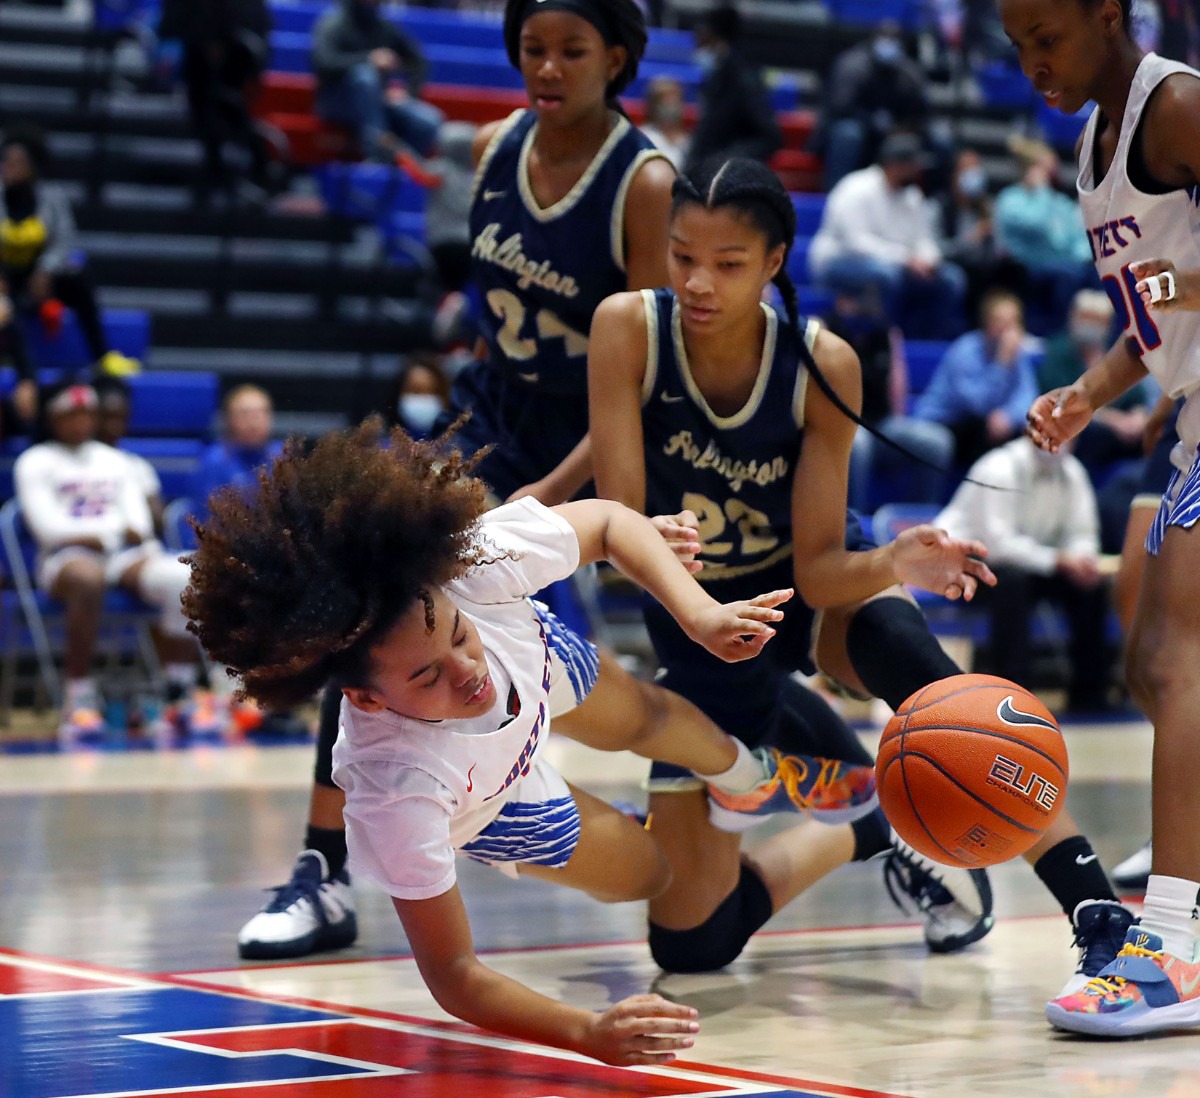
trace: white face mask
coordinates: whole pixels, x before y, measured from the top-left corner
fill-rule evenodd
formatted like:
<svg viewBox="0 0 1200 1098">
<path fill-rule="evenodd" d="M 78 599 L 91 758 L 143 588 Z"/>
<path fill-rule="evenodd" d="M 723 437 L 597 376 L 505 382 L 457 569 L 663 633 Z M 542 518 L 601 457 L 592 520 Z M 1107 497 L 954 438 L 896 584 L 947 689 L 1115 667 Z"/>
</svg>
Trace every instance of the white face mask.
<svg viewBox="0 0 1200 1098">
<path fill-rule="evenodd" d="M 708 47 L 702 47 L 695 50 L 693 57 L 694 62 L 703 75 L 708 75 L 715 69 L 717 61 L 717 56 L 715 51 Z"/>
<path fill-rule="evenodd" d="M 895 38 L 886 36 L 875 39 L 872 44 L 872 51 L 876 59 L 882 63 L 890 65 L 895 63 L 901 57 L 903 50 L 901 43 Z"/>
<path fill-rule="evenodd" d="M 403 424 L 411 430 L 423 434 L 429 433 L 443 408 L 441 399 L 433 394 L 421 394 L 404 394 L 399 398 L 398 413 Z"/>
</svg>

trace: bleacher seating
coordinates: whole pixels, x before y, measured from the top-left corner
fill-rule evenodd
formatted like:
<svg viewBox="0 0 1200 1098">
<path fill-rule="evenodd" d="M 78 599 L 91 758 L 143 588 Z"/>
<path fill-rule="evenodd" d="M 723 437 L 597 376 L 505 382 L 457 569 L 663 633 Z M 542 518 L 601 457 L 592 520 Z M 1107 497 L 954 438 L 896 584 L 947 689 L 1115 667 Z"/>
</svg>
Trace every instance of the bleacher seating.
<svg viewBox="0 0 1200 1098">
<path fill-rule="evenodd" d="M 62 329 L 54 336 L 48 335 L 42 324 L 35 320 L 25 323 L 25 331 L 31 360 L 44 367 L 66 370 L 81 369 L 92 365 L 92 360 L 81 329 L 73 311 L 64 310 Z M 102 324 L 111 347 L 144 363 L 148 360 L 151 344 L 151 326 L 149 313 L 134 309 L 103 309 L 101 315 Z"/>
</svg>

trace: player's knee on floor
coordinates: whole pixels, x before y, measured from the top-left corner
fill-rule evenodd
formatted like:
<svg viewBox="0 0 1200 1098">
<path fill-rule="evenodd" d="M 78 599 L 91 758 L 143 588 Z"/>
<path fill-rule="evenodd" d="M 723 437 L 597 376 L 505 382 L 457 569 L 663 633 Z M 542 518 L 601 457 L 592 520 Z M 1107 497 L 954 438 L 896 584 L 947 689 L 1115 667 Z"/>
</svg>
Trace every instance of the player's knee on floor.
<svg viewBox="0 0 1200 1098">
<path fill-rule="evenodd" d="M 755 870 L 743 863 L 738 884 L 705 922 L 696 927 L 683 930 L 666 929 L 651 922 L 649 926 L 649 946 L 655 962 L 666 972 L 681 973 L 697 973 L 717 970 L 733 962 L 740 954 L 751 936 L 766 923 L 773 913 L 773 904 L 765 884 Z"/>
</svg>

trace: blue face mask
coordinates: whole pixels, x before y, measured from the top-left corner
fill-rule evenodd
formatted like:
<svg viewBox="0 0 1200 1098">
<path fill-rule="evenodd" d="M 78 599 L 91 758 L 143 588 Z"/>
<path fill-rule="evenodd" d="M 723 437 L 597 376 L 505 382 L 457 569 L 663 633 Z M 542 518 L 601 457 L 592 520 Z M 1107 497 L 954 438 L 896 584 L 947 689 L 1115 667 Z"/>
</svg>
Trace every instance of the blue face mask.
<svg viewBox="0 0 1200 1098">
<path fill-rule="evenodd" d="M 958 178 L 958 186 L 963 195 L 970 198 L 980 198 L 987 190 L 987 179 L 985 171 L 980 167 L 973 167 L 962 170 Z"/>
<path fill-rule="evenodd" d="M 708 47 L 701 47 L 695 50 L 693 57 L 694 62 L 703 75 L 707 76 L 715 69 L 717 62 L 717 56 L 715 51 Z"/>
<path fill-rule="evenodd" d="M 903 51 L 901 44 L 897 39 L 890 37 L 881 37 L 874 40 L 872 44 L 872 52 L 876 60 L 884 64 L 894 64 L 901 58 Z"/>
<path fill-rule="evenodd" d="M 429 435 L 438 416 L 443 409 L 442 401 L 434 394 L 418 394 L 403 394 L 400 398 L 398 408 L 399 419 L 412 432 L 423 435 Z"/>
</svg>

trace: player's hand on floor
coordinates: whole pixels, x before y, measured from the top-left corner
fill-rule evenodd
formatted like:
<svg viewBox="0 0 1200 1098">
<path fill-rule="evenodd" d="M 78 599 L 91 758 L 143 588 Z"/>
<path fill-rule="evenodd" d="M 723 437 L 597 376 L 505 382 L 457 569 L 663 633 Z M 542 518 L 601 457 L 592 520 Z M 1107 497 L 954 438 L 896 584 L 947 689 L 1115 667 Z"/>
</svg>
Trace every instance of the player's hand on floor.
<svg viewBox="0 0 1200 1098">
<path fill-rule="evenodd" d="M 1094 411 L 1083 389 L 1077 385 L 1052 390 L 1038 397 L 1031 406 L 1027 415 L 1026 434 L 1040 449 L 1056 453 L 1061 445 L 1081 432 L 1091 419 Z"/>
<path fill-rule="evenodd" d="M 698 533 L 698 518 L 693 512 L 685 510 L 676 515 L 664 515 L 654 516 L 649 519 L 678 558 L 693 575 L 703 568 L 703 563 L 696 559 L 702 548 Z"/>
<path fill-rule="evenodd" d="M 663 1064 L 674 1060 L 678 1051 L 692 1047 L 699 1029 L 698 1012 L 693 1008 L 671 1002 L 657 995 L 647 994 L 626 998 L 596 1017 L 582 1051 L 608 1064 L 619 1066 Z"/>
<path fill-rule="evenodd" d="M 740 662 L 757 656 L 775 633 L 774 623 L 782 621 L 784 614 L 778 607 L 793 597 L 794 589 L 782 589 L 744 600 L 726 604 L 714 603 L 690 623 L 689 636 L 711 653 L 726 662 Z"/>
<path fill-rule="evenodd" d="M 953 538 L 945 531 L 928 524 L 912 527 L 902 532 L 893 543 L 895 573 L 901 582 L 953 599 L 972 600 L 980 582 L 993 586 L 997 579 L 983 559 L 989 551 L 982 542 Z"/>
</svg>

